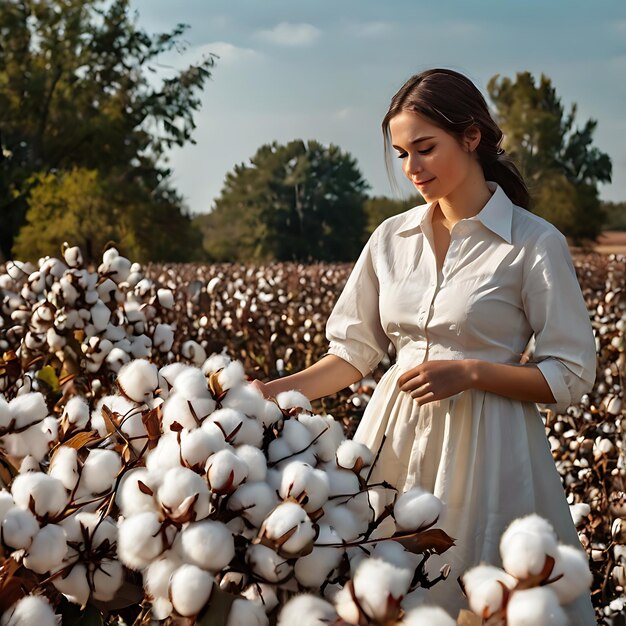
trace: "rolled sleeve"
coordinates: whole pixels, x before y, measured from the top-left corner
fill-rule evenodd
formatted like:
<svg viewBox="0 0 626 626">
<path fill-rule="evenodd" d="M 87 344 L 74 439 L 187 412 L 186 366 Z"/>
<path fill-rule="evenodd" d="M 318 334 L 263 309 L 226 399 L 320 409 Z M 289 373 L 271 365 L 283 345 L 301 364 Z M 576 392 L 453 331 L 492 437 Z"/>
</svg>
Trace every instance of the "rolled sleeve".
<svg viewBox="0 0 626 626">
<path fill-rule="evenodd" d="M 328 354 L 333 354 L 345 360 L 361 372 L 364 377 L 374 369 L 386 353 L 389 343 L 389 339 L 382 328 L 379 310 L 379 284 L 375 269 L 376 231 L 365 246 L 358 259 L 331 313 L 326 326 L 326 336 L 329 342 Z"/>
<path fill-rule="evenodd" d="M 565 238 L 555 229 L 544 234 L 533 248 L 526 273 L 522 297 L 527 317 L 535 335 L 535 347 L 533 361 L 542 373 L 555 399 L 555 403 L 548 406 L 557 411 L 561 411 L 571 404 L 578 402 L 583 394 L 591 390 L 596 376 L 596 364 L 595 343 L 588 312 L 578 283 Z"/>
</svg>

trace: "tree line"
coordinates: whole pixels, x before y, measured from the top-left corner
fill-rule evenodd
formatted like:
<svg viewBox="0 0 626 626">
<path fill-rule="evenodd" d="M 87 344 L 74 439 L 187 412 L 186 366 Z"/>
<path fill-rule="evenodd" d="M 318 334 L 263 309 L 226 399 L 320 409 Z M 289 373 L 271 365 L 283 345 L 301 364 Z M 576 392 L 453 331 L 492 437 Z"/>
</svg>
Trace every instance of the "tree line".
<svg viewBox="0 0 626 626">
<path fill-rule="evenodd" d="M 169 33 L 149 34 L 139 28 L 130 10 L 130 0 L 9 0 L 0 7 L 0 257 L 30 259 L 57 253 L 64 240 L 80 245 L 87 257 L 95 260 L 111 241 L 130 257 L 139 261 L 354 260 L 368 235 L 382 219 L 422 202 L 418 195 L 404 200 L 368 196 L 369 187 L 353 157 L 338 146 L 300 140 L 262 145 L 247 163 L 238 164 L 227 176 L 211 211 L 193 219 L 172 183 L 167 161 L 168 149 L 192 142 L 201 96 L 216 60 L 211 55 L 168 77 L 155 79 L 158 55 L 182 47 L 185 25 L 178 25 Z M 487 87 L 494 114 L 505 133 L 505 147 L 521 168 L 532 195 L 531 210 L 549 220 L 576 242 L 596 238 L 605 225 L 625 227 L 624 204 L 608 205 L 599 200 L 598 185 L 611 180 L 611 159 L 592 144 L 597 121 L 576 122 L 576 104 L 566 110 L 549 78 L 521 71 L 513 78 L 494 76 Z"/>
</svg>

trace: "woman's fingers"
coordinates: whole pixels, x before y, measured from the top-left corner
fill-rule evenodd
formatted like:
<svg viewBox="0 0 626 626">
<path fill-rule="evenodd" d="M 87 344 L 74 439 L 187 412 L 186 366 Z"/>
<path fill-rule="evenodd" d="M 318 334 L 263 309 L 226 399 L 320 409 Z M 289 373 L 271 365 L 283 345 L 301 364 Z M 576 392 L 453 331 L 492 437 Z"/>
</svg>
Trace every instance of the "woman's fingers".
<svg viewBox="0 0 626 626">
<path fill-rule="evenodd" d="M 432 392 L 431 385 L 428 381 L 410 392 L 411 397 L 416 399 L 430 392 Z"/>
</svg>

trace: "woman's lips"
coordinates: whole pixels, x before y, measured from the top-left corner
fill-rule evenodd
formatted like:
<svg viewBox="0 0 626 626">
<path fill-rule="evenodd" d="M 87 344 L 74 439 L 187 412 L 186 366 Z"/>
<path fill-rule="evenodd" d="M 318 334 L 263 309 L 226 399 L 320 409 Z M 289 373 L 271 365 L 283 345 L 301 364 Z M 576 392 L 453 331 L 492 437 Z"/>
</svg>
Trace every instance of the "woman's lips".
<svg viewBox="0 0 626 626">
<path fill-rule="evenodd" d="M 421 181 L 414 181 L 415 186 L 420 187 L 426 186 L 428 184 L 434 180 L 434 178 L 432 178 L 427 180 Z"/>
</svg>

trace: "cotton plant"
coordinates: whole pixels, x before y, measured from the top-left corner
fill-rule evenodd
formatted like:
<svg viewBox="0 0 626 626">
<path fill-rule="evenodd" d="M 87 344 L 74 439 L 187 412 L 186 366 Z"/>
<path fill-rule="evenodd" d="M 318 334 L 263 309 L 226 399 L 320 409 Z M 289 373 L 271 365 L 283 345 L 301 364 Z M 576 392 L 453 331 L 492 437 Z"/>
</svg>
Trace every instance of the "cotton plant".
<svg viewBox="0 0 626 626">
<path fill-rule="evenodd" d="M 587 555 L 579 548 L 559 543 L 551 523 L 535 514 L 513 520 L 501 537 L 500 546 L 503 568 L 482 564 L 467 571 L 462 578 L 470 609 L 489 625 L 520 626 L 531 623 L 540 626 L 559 626 L 567 624 L 567 617 L 563 608 L 588 591 L 592 581 Z"/>
</svg>

